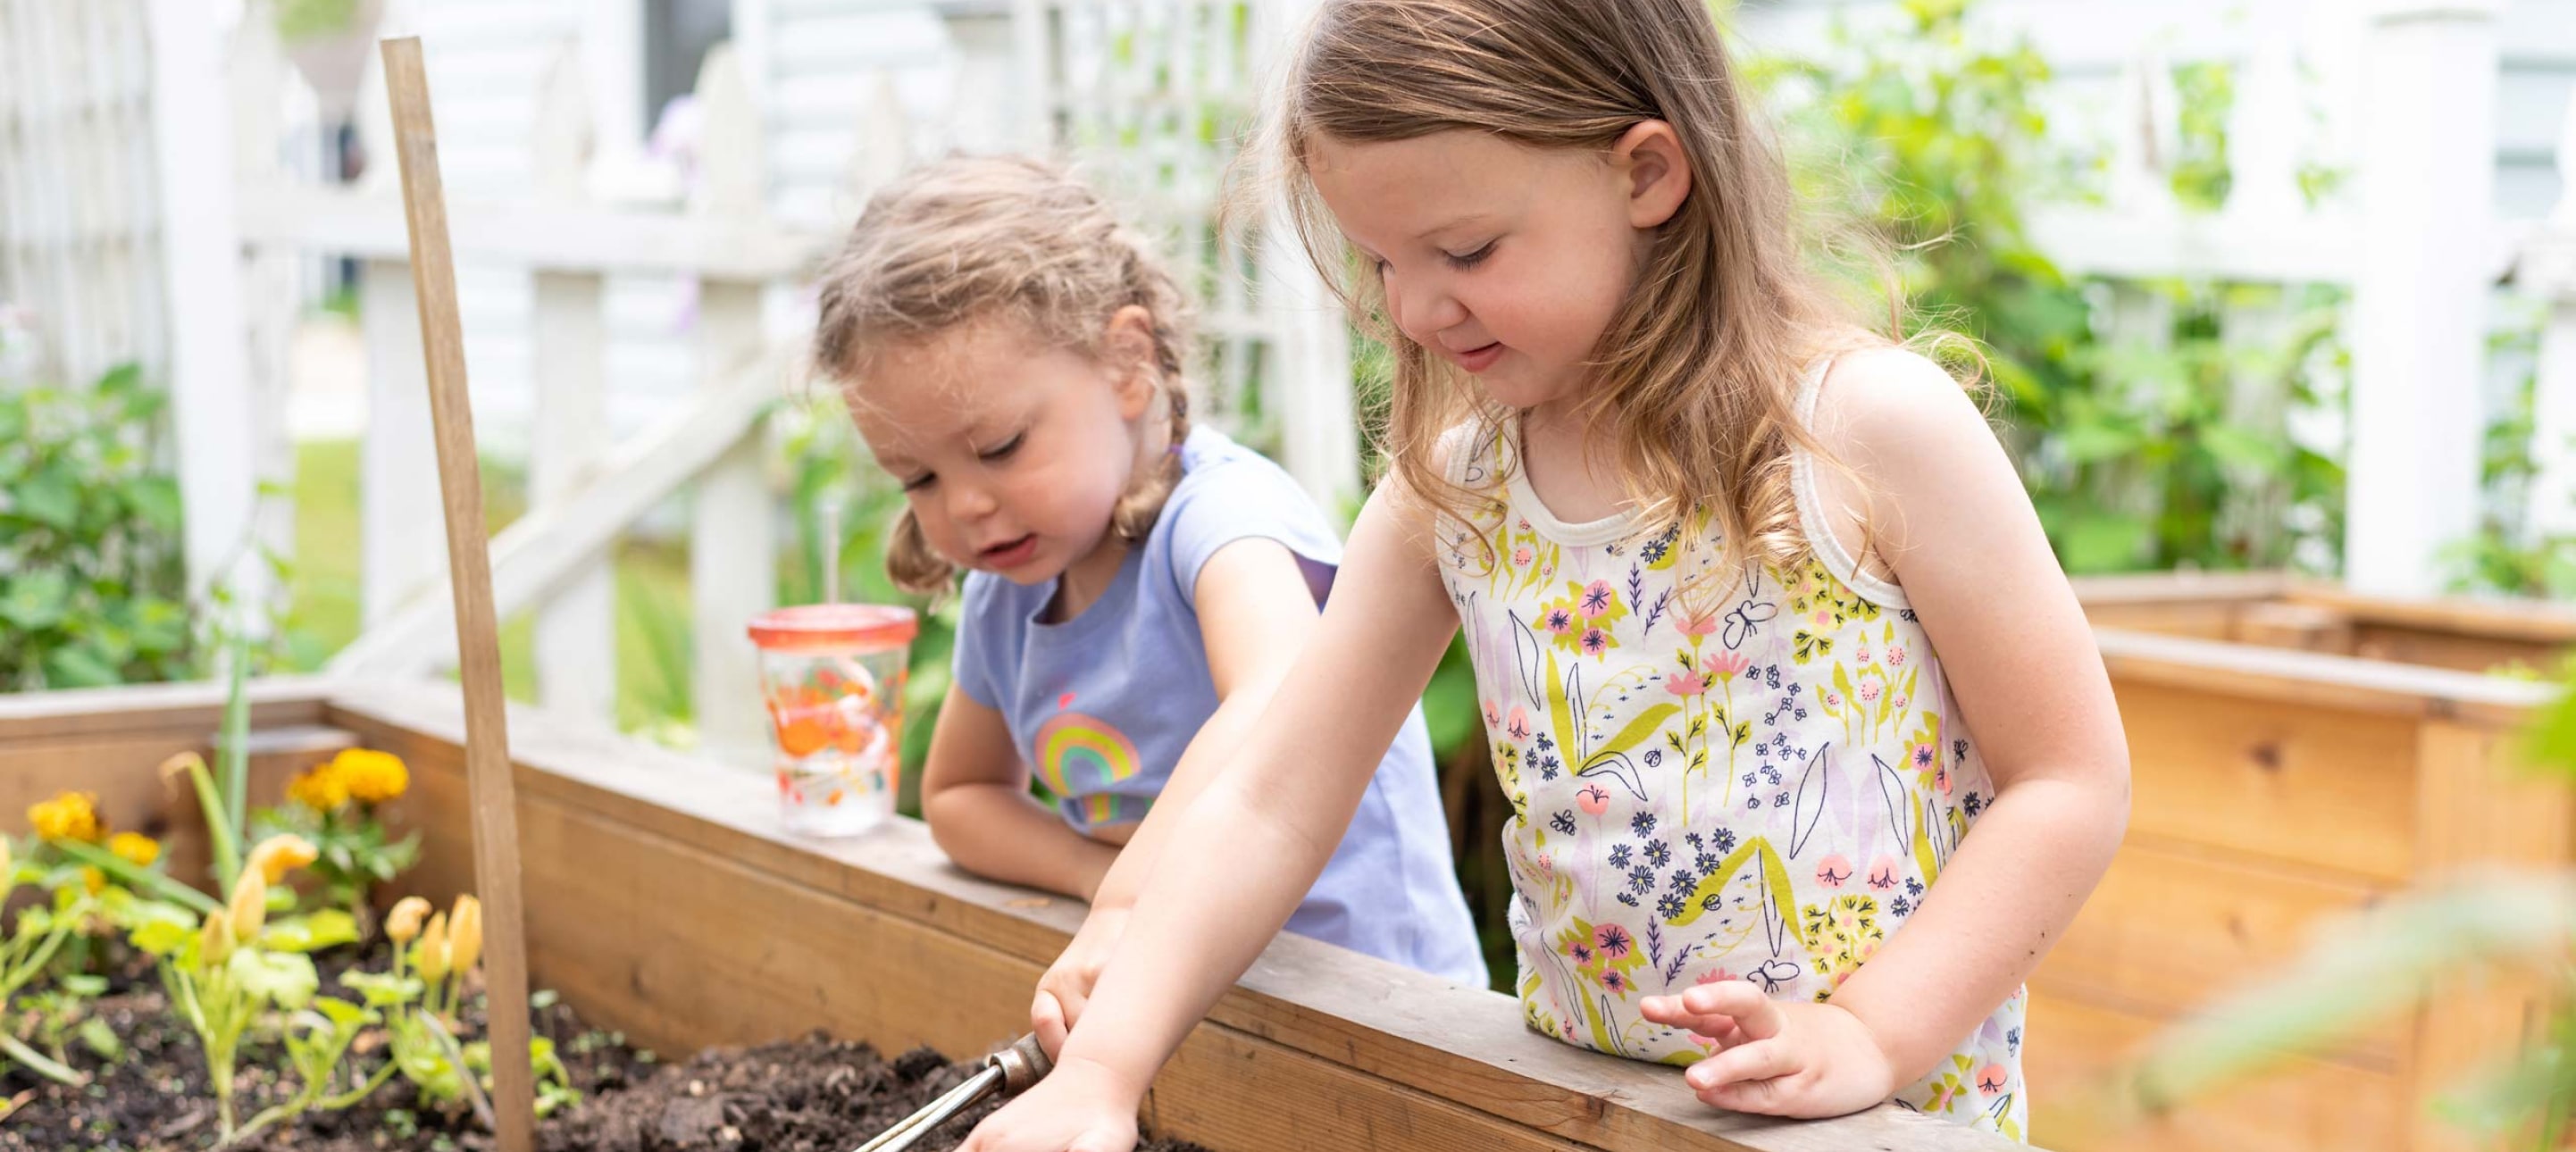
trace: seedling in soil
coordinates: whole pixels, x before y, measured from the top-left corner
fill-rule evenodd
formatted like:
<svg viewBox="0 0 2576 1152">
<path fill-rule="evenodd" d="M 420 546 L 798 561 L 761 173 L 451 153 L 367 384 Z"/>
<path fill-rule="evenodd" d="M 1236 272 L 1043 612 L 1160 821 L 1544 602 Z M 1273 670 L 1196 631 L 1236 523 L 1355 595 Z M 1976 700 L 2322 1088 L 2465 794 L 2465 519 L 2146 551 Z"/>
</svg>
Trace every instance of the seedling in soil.
<svg viewBox="0 0 2576 1152">
<path fill-rule="evenodd" d="M 94 899 L 76 885 L 56 887 L 51 904 L 31 906 L 21 911 L 11 932 L 0 944 L 0 1010 L 5 1010 L 28 983 L 43 972 L 65 940 L 72 936 L 94 907 Z M 0 1028 L 0 1053 L 45 1077 L 66 1084 L 80 1084 L 86 1079 L 78 1072 L 28 1046 L 12 1032 Z M 0 904 L 17 890 L 25 871 L 6 837 L 0 837 Z"/>
<path fill-rule="evenodd" d="M 484 1095 L 490 1075 L 490 1048 L 488 1042 L 461 1043 L 457 1038 L 469 976 L 480 957 L 482 909 L 475 897 L 462 894 L 451 911 L 429 915 L 429 904 L 417 896 L 404 898 L 387 914 L 384 930 L 396 953 L 392 970 L 381 974 L 353 972 L 342 976 L 342 982 L 362 991 L 371 1007 L 386 1013 L 390 1063 L 414 1084 L 423 1100 L 446 1111 L 470 1104 L 485 1127 L 491 1127 L 490 1103 Z M 529 1047 L 536 1077 L 536 1108 L 540 1118 L 579 1101 L 581 1094 L 571 1087 L 569 1073 L 548 1038 L 533 1037 Z"/>
<path fill-rule="evenodd" d="M 338 1000 L 316 1000 L 319 978 L 307 952 L 355 940 L 354 922 L 334 909 L 268 922 L 270 867 L 282 874 L 310 858 L 310 847 L 272 841 L 263 845 L 242 868 L 226 907 L 205 914 L 192 932 L 186 911 L 165 905 L 133 931 L 133 944 L 159 960 L 158 969 L 169 997 L 202 1046 L 216 1099 L 222 1145 L 229 1145 L 270 1124 L 314 1107 L 345 1107 L 365 1094 L 324 1096 L 330 1075 L 362 1022 L 352 1023 L 348 1011 L 365 1012 Z M 274 1009 L 293 1014 L 286 1030 L 291 1061 L 305 1078 L 305 1089 L 285 1105 L 263 1111 L 248 1127 L 238 1126 L 233 1099 L 239 1046 L 248 1030 Z"/>
</svg>

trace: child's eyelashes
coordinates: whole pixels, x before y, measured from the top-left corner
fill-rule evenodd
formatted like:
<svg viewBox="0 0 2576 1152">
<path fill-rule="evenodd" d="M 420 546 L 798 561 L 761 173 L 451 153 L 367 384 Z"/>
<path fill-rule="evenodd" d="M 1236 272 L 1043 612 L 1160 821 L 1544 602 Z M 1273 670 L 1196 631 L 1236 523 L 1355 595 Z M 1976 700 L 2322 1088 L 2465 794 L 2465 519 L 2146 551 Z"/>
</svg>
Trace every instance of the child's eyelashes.
<svg viewBox="0 0 2576 1152">
<path fill-rule="evenodd" d="M 1496 239 L 1465 253 L 1440 252 L 1442 260 L 1452 268 L 1461 271 L 1473 268 L 1482 263 L 1492 255 L 1500 239 Z M 1372 255 L 1364 257 L 1372 273 L 1382 279 L 1389 273 L 1390 265 L 1386 259 Z"/>
<path fill-rule="evenodd" d="M 976 450 L 976 456 L 981 462 L 994 463 L 1005 461 L 1015 455 L 1024 444 L 1026 432 L 1022 431 L 990 447 Z M 936 473 L 926 471 L 913 476 L 899 478 L 900 489 L 907 494 L 921 491 L 932 485 L 936 478 Z"/>
<path fill-rule="evenodd" d="M 1489 241 L 1470 252 L 1460 254 L 1444 253 L 1444 258 L 1454 268 L 1462 270 L 1473 268 L 1490 257 L 1499 241 Z"/>
</svg>

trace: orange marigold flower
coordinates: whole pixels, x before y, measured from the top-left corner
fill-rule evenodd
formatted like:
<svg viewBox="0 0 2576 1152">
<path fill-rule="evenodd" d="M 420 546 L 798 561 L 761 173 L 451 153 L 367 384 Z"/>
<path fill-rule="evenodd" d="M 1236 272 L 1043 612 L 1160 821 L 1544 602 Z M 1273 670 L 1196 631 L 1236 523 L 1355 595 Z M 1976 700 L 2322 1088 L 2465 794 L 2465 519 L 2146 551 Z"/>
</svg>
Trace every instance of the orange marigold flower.
<svg viewBox="0 0 2576 1152">
<path fill-rule="evenodd" d="M 330 764 L 345 790 L 347 796 L 362 803 L 375 804 L 395 799 L 404 793 L 408 784 L 408 773 L 404 762 L 395 754 L 369 749 L 354 748 L 341 751 Z"/>
<path fill-rule="evenodd" d="M 297 776 L 289 783 L 287 791 L 290 799 L 317 813 L 326 813 L 336 810 L 350 799 L 347 787 L 337 770 L 335 761 L 317 766 Z"/>
<path fill-rule="evenodd" d="M 140 868 L 152 865 L 160 857 L 162 846 L 151 837 L 132 832 L 118 832 L 108 839 L 108 848 L 112 853 Z"/>
<path fill-rule="evenodd" d="M 96 811 L 96 798 L 94 793 L 68 791 L 29 807 L 28 818 L 36 834 L 43 840 L 72 840 L 95 843 L 104 837 L 104 827 Z"/>
</svg>

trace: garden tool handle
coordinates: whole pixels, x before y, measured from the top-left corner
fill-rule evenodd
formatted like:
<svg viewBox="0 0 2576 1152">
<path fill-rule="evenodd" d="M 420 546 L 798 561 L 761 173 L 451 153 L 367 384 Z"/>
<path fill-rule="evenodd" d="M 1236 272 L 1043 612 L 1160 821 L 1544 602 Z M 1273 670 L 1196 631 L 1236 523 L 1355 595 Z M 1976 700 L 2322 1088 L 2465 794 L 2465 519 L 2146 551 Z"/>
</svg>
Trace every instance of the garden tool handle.
<svg viewBox="0 0 2576 1152">
<path fill-rule="evenodd" d="M 1022 1036 L 1007 1047 L 985 1058 L 986 1067 L 1001 1069 L 1004 1079 L 1003 1091 L 1007 1095 L 1017 1095 L 1035 1084 L 1052 1070 L 1053 1062 L 1033 1032 Z"/>
<path fill-rule="evenodd" d="M 1007 1047 L 984 1057 L 981 1070 L 853 1152 L 901 1152 L 958 1113 L 994 1095 L 1015 1095 L 1041 1080 L 1053 1066 L 1034 1033 L 1020 1037 Z"/>
</svg>

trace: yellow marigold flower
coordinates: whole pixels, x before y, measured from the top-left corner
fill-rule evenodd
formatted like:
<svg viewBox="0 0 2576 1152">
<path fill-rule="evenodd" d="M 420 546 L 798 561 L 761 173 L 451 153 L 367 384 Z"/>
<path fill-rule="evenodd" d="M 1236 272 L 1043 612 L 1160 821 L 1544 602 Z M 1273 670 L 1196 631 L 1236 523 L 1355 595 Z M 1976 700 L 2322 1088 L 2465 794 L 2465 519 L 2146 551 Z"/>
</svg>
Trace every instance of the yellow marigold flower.
<svg viewBox="0 0 2576 1152">
<path fill-rule="evenodd" d="M 398 901 L 388 913 L 385 923 L 385 934 L 398 945 L 408 943 L 421 933 L 424 921 L 430 912 L 430 904 L 419 896 L 409 896 Z"/>
<path fill-rule="evenodd" d="M 151 866 L 160 857 L 162 846 L 151 837 L 131 832 L 120 832 L 111 836 L 108 841 L 109 851 L 139 868 Z"/>
<path fill-rule="evenodd" d="M 415 946 L 415 965 L 423 978 L 432 983 L 444 978 L 450 969 L 450 951 L 448 938 L 447 913 L 433 914 Z"/>
<path fill-rule="evenodd" d="M 470 970 L 479 958 L 482 941 L 482 906 L 470 893 L 458 896 L 450 922 L 449 949 L 449 967 L 460 976 Z"/>
<path fill-rule="evenodd" d="M 94 897 L 103 891 L 107 884 L 107 876 L 97 867 L 83 867 L 80 874 L 86 891 Z"/>
<path fill-rule="evenodd" d="M 401 796 L 408 787 L 408 771 L 403 761 L 392 753 L 360 748 L 352 748 L 341 751 L 331 763 L 330 768 L 342 785 L 349 798 L 367 804 L 381 803 Z"/>
<path fill-rule="evenodd" d="M 267 900 L 267 886 L 259 869 L 251 868 L 243 871 L 232 894 L 228 909 L 229 926 L 235 941 L 246 942 L 255 940 L 264 926 Z"/>
<path fill-rule="evenodd" d="M 312 863 L 318 856 L 317 848 L 303 837 L 291 834 L 282 834 L 268 838 L 255 847 L 250 858 L 250 865 L 259 872 L 266 883 L 272 885 L 282 883 L 288 873 Z"/>
<path fill-rule="evenodd" d="M 96 798 L 93 793 L 68 791 L 29 807 L 28 818 L 37 835 L 44 840 L 69 840 L 96 842 L 102 838 L 104 829 L 96 811 Z"/>
<path fill-rule="evenodd" d="M 317 813 L 328 813 L 346 803 L 349 797 L 348 790 L 335 767 L 337 761 L 316 766 L 291 780 L 287 790 L 290 799 Z"/>
</svg>

